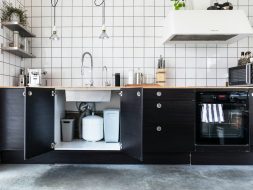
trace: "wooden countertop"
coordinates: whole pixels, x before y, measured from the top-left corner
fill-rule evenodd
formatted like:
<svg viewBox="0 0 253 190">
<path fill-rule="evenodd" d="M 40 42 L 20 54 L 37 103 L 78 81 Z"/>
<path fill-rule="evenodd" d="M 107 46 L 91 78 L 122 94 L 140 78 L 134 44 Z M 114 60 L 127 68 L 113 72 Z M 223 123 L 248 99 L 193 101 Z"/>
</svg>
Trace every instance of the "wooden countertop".
<svg viewBox="0 0 253 190">
<path fill-rule="evenodd" d="M 113 86 L 109 87 L 67 87 L 51 86 L 47 86 L 33 87 L 36 88 L 54 88 L 57 90 L 67 90 L 80 91 L 84 90 L 103 91 L 108 90 L 113 91 L 118 91 L 122 88 L 138 88 L 151 89 L 155 88 L 164 89 L 249 89 L 253 88 L 253 86 L 233 86 L 227 87 L 207 86 L 196 86 L 180 87 L 164 86 L 150 85 L 148 85 L 143 86 L 125 86 L 117 87 Z M 0 86 L 0 88 L 9 89 L 23 89 L 27 87 L 11 86 Z"/>
</svg>

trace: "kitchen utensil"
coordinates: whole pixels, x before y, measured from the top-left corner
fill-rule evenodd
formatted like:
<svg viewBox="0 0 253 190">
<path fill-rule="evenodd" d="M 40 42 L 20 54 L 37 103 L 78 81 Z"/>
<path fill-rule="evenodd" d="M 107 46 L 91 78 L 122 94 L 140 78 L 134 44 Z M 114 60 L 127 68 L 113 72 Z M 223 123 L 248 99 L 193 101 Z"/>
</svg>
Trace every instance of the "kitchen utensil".
<svg viewBox="0 0 253 190">
<path fill-rule="evenodd" d="M 143 84 L 144 80 L 144 78 L 143 73 L 139 72 L 135 73 L 135 84 Z"/>
<path fill-rule="evenodd" d="M 93 142 L 100 141 L 102 138 L 103 140 L 103 118 L 99 116 L 94 115 L 94 113 L 93 112 L 91 116 L 84 117 L 82 121 L 82 137 L 84 140 Z"/>
</svg>

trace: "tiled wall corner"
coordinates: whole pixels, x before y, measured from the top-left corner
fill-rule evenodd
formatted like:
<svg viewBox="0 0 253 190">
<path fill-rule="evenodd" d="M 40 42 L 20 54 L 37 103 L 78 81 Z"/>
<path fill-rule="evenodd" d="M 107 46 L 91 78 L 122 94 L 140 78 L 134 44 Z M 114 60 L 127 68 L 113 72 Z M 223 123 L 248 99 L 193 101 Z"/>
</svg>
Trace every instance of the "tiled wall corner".
<svg viewBox="0 0 253 190">
<path fill-rule="evenodd" d="M 20 68 L 23 68 L 24 66 L 24 62 L 21 58 L 14 55 L 10 54 L 9 53 L 0 51 L 0 86 L 16 86 L 18 82 L 18 76 L 20 72 Z M 5 44 L 12 40 L 12 31 L 11 33 L 8 29 L 0 27 L 0 44 Z M 12 3 L 14 6 L 19 7 L 19 6 L 24 7 L 24 0 L 9 0 L 6 2 Z M 1 0 L 0 3 L 0 8 L 2 5 L 3 1 Z M 1 51 L 1 46 L 0 49 Z"/>
</svg>

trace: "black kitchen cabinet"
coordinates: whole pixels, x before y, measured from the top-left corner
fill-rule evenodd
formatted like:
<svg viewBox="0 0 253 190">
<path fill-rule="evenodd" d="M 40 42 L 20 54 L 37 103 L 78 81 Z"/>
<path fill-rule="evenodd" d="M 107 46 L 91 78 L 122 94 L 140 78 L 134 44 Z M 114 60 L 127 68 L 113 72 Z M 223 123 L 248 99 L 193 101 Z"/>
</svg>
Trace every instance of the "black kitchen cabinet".
<svg viewBox="0 0 253 190">
<path fill-rule="evenodd" d="M 141 158 L 141 152 L 143 155 L 144 162 L 147 155 L 155 156 L 163 154 L 167 156 L 170 153 L 188 153 L 187 156 L 189 159 L 189 153 L 194 150 L 194 138 L 195 116 L 195 94 L 194 90 L 182 90 L 178 89 L 174 90 L 170 89 L 150 89 L 130 88 L 122 89 L 123 95 L 121 99 L 121 135 L 123 148 L 129 144 L 128 151 L 137 158 Z M 126 138 L 128 142 L 124 145 Z"/>
<path fill-rule="evenodd" d="M 22 88 L 18 89 L 10 88 L 1 88 L 0 91 L 0 151 L 7 150 L 23 150 L 24 148 L 24 129 L 25 111 L 24 107 L 25 103 L 25 100 L 23 95 L 24 89 Z"/>
<path fill-rule="evenodd" d="M 0 91 L 0 148 L 1 151 L 12 151 L 22 150 L 24 153 L 24 158 L 28 159 L 33 157 L 47 152 L 52 150 L 52 144 L 54 141 L 54 89 L 48 88 L 2 88 Z"/>
<path fill-rule="evenodd" d="M 54 89 L 42 88 L 26 88 L 26 101 L 25 108 L 26 106 L 25 119 L 25 159 L 28 159 L 50 151 L 54 148 Z"/>
<path fill-rule="evenodd" d="M 121 111 L 121 131 L 120 133 L 122 145 L 122 150 L 132 157 L 137 159 L 139 160 L 143 160 L 143 142 L 142 138 L 143 134 L 142 128 L 143 102 L 143 89 L 139 88 L 124 88 L 126 89 L 121 89 L 121 99 L 120 103 Z"/>
<path fill-rule="evenodd" d="M 184 90 L 177 89 L 173 90 L 159 89 L 144 89 L 143 118 L 143 149 L 145 153 L 150 153 L 189 152 L 194 151 L 195 144 L 194 141 L 195 117 L 196 119 L 195 112 L 196 107 L 195 98 L 195 91 L 183 89 Z"/>
</svg>

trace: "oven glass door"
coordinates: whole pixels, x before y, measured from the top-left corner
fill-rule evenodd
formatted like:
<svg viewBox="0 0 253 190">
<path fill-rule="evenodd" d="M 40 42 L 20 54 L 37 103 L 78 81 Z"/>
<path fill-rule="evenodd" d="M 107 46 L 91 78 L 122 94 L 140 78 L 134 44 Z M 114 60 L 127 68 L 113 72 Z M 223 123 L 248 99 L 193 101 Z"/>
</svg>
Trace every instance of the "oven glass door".
<svg viewBox="0 0 253 190">
<path fill-rule="evenodd" d="M 245 145 L 249 143 L 249 125 L 248 120 L 249 120 L 247 104 L 241 103 L 226 103 L 222 104 L 223 116 L 223 121 L 216 122 L 212 122 L 203 120 L 202 116 L 203 107 L 203 103 L 198 103 L 198 115 L 197 122 L 198 120 L 196 135 L 196 143 L 199 145 Z"/>
</svg>

